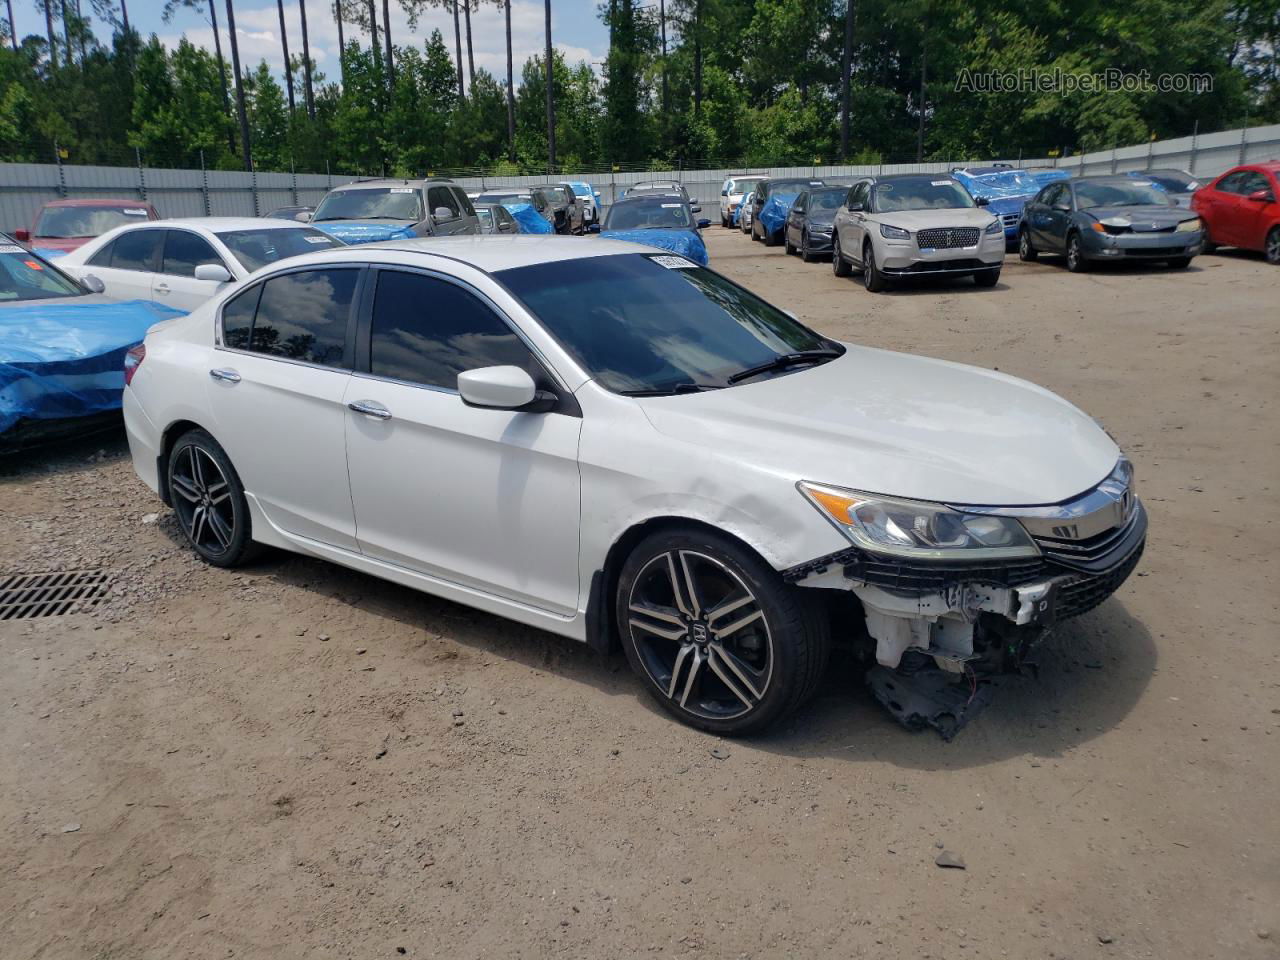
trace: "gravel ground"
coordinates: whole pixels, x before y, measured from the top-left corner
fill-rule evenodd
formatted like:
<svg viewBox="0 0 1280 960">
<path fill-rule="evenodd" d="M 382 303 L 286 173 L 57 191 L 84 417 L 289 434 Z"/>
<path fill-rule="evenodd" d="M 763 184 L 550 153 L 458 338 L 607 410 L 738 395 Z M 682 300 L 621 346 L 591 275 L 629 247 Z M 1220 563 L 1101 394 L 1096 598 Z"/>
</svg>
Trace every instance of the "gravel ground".
<svg viewBox="0 0 1280 960">
<path fill-rule="evenodd" d="M 819 699 L 789 725 L 760 740 L 726 742 L 676 726 L 645 699 L 620 655 L 606 660 L 575 644 L 321 562 L 275 554 L 244 572 L 203 567 L 182 548 L 173 518 L 134 478 L 120 434 L 0 461 L 0 572 L 103 568 L 115 578 L 108 601 L 89 614 L 0 624 L 0 955 L 8 958 L 261 958 L 492 957 L 1259 958 L 1280 956 L 1280 685 L 1277 681 L 1277 388 L 1280 381 L 1280 272 L 1249 256 L 1200 257 L 1189 271 L 1111 270 L 1070 277 L 1058 263 L 1009 264 L 996 290 L 933 283 L 878 296 L 730 231 L 707 230 L 714 265 L 834 336 L 998 368 L 1046 385 L 1098 416 L 1134 457 L 1153 532 L 1138 575 L 1100 609 L 1060 628 L 1045 653 L 1039 678 L 1013 681 L 954 743 L 901 730 L 869 700 L 851 663 L 837 659 Z M 944 851 L 964 861 L 964 871 L 934 865 Z"/>
</svg>

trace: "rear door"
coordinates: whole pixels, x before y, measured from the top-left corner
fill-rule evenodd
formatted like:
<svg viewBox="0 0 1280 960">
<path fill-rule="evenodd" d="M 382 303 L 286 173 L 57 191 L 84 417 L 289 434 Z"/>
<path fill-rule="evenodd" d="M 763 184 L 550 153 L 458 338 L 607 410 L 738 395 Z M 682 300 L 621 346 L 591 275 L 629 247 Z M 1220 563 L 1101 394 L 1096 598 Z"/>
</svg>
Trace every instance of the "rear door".
<svg viewBox="0 0 1280 960">
<path fill-rule="evenodd" d="M 581 420 L 575 413 L 537 413 L 473 408 L 463 403 L 456 388 L 459 371 L 508 363 L 528 370 L 541 387 L 564 393 L 498 308 L 473 288 L 441 274 L 405 268 L 378 268 L 369 318 L 361 323 L 361 370 L 350 379 L 346 420 L 348 463 L 360 548 L 366 555 L 477 590 L 569 616 L 578 606 L 579 475 L 577 457 Z"/>
<path fill-rule="evenodd" d="M 159 269 L 165 230 L 160 228 L 142 228 L 123 232 L 88 260 L 80 275 L 93 274 L 103 281 L 106 295 L 118 300 L 152 300 L 156 274 Z"/>
<path fill-rule="evenodd" d="M 343 404 L 354 351 L 354 305 L 364 269 L 358 266 L 328 265 L 278 273 L 232 297 L 221 309 L 219 335 L 209 373 L 208 394 L 216 422 L 215 435 L 228 454 L 247 490 L 273 525 L 293 536 L 352 550 L 356 548 L 354 514 L 351 501 L 344 436 L 346 410 Z"/>
<path fill-rule="evenodd" d="M 196 266 L 207 264 L 221 266 L 234 276 L 232 268 L 215 250 L 208 240 L 194 231 L 172 228 L 165 232 L 160 269 L 153 282 L 153 296 L 156 301 L 180 310 L 191 311 L 202 304 L 226 287 L 228 282 L 195 279 Z"/>
</svg>

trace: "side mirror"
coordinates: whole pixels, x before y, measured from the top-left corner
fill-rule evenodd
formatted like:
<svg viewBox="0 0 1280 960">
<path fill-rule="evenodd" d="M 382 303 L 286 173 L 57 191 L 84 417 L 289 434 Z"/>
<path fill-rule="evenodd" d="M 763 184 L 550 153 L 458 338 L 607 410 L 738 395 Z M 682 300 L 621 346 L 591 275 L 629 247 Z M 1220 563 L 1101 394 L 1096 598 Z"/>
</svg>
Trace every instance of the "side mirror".
<svg viewBox="0 0 1280 960">
<path fill-rule="evenodd" d="M 231 281 L 233 279 L 226 267 L 220 264 L 201 264 L 196 266 L 194 273 L 195 279 L 222 283 Z"/>
<path fill-rule="evenodd" d="M 15 240 L 21 243 L 26 243 L 30 242 L 31 236 L 30 231 L 26 229 L 15 229 L 12 234 Z"/>
<path fill-rule="evenodd" d="M 454 215 L 454 212 L 449 208 L 441 206 L 435 208 L 433 211 L 433 219 L 438 221 L 451 219 Z"/>
<path fill-rule="evenodd" d="M 980 196 L 974 199 L 977 206 L 982 207 L 988 206 L 990 202 L 989 198 L 984 196 Z"/>
<path fill-rule="evenodd" d="M 711 220 L 706 218 L 701 218 L 697 220 L 697 225 L 699 229 L 710 227 L 711 223 Z M 694 211 L 699 210 L 695 206 Z"/>
<path fill-rule="evenodd" d="M 1251 201 L 1265 203 L 1273 201 L 1273 197 L 1270 191 L 1266 189 L 1260 189 L 1247 194 L 1247 199 Z"/>
<path fill-rule="evenodd" d="M 105 284 L 98 276 L 91 274 L 87 274 L 80 279 L 82 284 L 90 293 L 97 294 L 102 294 L 105 290 Z"/>
<path fill-rule="evenodd" d="M 299 222 L 306 223 L 311 222 L 314 216 L 314 212 L 302 211 L 295 216 L 295 219 Z"/>
<path fill-rule="evenodd" d="M 461 372 L 457 376 L 458 390 L 461 398 L 466 405 L 481 408 L 506 410 L 533 409 L 531 405 L 544 398 L 537 390 L 536 385 L 529 373 L 519 367 L 507 365 L 484 367 Z"/>
<path fill-rule="evenodd" d="M 587 225 L 586 229 L 588 233 L 600 233 L 602 228 L 600 223 L 596 222 Z"/>
</svg>

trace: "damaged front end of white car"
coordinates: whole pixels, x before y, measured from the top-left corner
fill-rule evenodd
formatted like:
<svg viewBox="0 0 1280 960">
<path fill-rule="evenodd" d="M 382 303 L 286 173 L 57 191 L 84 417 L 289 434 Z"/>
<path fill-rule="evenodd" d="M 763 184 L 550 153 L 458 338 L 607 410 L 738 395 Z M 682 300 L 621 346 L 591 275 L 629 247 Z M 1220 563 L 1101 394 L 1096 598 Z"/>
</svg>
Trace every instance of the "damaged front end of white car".
<svg viewBox="0 0 1280 960">
<path fill-rule="evenodd" d="M 873 645 L 875 664 L 866 679 L 876 698 L 908 728 L 934 727 L 947 740 L 987 702 L 991 692 L 986 680 L 996 674 L 1024 669 L 1034 648 L 1058 622 L 1091 610 L 1113 593 L 1135 569 L 1144 547 L 1147 525 L 1145 510 L 1135 493 L 1133 465 L 1122 456 L 1108 476 L 1094 488 L 1066 502 L 1046 506 L 1004 507 L 939 504 L 897 499 L 805 481 L 797 485 L 809 502 L 851 542 L 850 548 L 786 569 L 784 579 L 799 586 L 851 591 L 861 606 L 868 649 Z"/>
</svg>

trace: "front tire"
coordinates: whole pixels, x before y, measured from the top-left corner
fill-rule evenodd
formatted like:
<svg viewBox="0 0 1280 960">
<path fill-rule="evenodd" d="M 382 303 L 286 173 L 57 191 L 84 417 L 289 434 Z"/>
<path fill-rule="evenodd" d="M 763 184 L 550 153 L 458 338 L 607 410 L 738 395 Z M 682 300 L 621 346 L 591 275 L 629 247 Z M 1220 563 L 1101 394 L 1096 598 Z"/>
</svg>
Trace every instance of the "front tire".
<svg viewBox="0 0 1280 960">
<path fill-rule="evenodd" d="M 1085 272 L 1088 268 L 1088 262 L 1085 257 L 1079 235 L 1073 233 L 1068 238 L 1066 253 L 1066 266 L 1069 271 L 1075 273 Z"/>
<path fill-rule="evenodd" d="M 833 273 L 836 277 L 845 278 L 850 276 L 852 272 L 851 266 L 844 258 L 842 254 L 838 232 L 833 233 L 833 257 L 832 261 L 833 269 Z"/>
<path fill-rule="evenodd" d="M 763 241 L 766 247 L 775 247 L 778 242 L 777 236 L 771 231 L 766 228 L 762 230 L 763 236 Z"/>
<path fill-rule="evenodd" d="M 252 541 L 249 510 L 242 483 L 224 450 L 206 431 L 195 429 L 179 438 L 169 454 L 167 472 L 168 489 L 179 524 L 186 538 L 198 555 L 209 564 L 220 567 L 235 567 L 250 561 L 258 552 L 258 546 Z"/>
<path fill-rule="evenodd" d="M 810 249 L 809 236 L 806 230 L 802 235 L 800 251 L 801 258 L 804 263 L 810 263 L 815 262 L 816 258 Z"/>
<path fill-rule="evenodd" d="M 792 256 L 797 253 L 797 249 L 790 243 L 789 234 L 784 227 L 784 251 L 788 256 Z"/>
<path fill-rule="evenodd" d="M 1280 227 L 1273 227 L 1267 236 L 1264 242 L 1264 255 L 1267 262 L 1273 265 L 1280 265 Z"/>
<path fill-rule="evenodd" d="M 1023 228 L 1019 233 L 1018 251 L 1020 260 L 1027 262 L 1035 262 L 1038 258 L 1038 252 L 1032 244 L 1029 234 L 1029 230 Z"/>
<path fill-rule="evenodd" d="M 656 533 L 639 543 L 621 570 L 615 601 L 617 624 L 629 662 L 649 692 L 665 710 L 686 724 L 720 734 L 741 734 L 764 729 L 799 707 L 815 691 L 827 661 L 830 643 L 828 626 L 814 599 L 783 582 L 776 572 L 748 549 L 723 534 L 691 528 Z"/>
<path fill-rule="evenodd" d="M 864 245 L 863 264 L 863 285 L 867 291 L 875 293 L 884 291 L 888 285 L 887 277 L 876 265 L 873 245 L 869 241 Z"/>
</svg>

